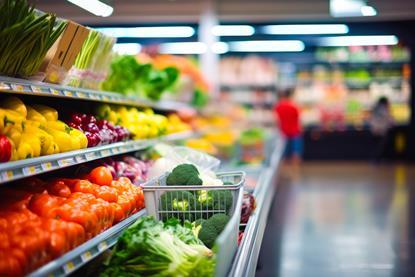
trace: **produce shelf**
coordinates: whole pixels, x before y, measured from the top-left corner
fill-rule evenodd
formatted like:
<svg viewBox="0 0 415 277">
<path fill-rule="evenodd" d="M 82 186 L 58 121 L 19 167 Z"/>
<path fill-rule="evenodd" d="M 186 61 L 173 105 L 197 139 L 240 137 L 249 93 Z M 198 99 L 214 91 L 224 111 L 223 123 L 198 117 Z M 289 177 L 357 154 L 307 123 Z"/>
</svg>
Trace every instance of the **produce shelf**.
<svg viewBox="0 0 415 277">
<path fill-rule="evenodd" d="M 27 276 L 31 277 L 52 276 L 66 276 L 72 273 L 114 245 L 122 233 L 122 231 L 131 225 L 139 218 L 147 214 L 146 210 L 143 209 L 105 231 L 88 241 L 65 254 L 59 258 L 50 262 Z"/>
<path fill-rule="evenodd" d="M 182 109 L 189 109 L 194 110 L 192 107 L 184 103 L 173 101 L 164 101 L 153 102 L 148 100 L 135 97 L 124 96 L 124 95 L 117 93 L 64 86 L 22 79 L 0 76 L 0 92 L 15 94 L 51 97 L 80 100 L 86 100 L 104 103 L 121 104 L 139 107 L 150 107 L 158 110 L 175 111 Z"/>
<path fill-rule="evenodd" d="M 20 179 L 63 168 L 111 156 L 141 150 L 161 142 L 170 142 L 190 138 L 196 135 L 192 132 L 184 132 L 168 135 L 153 139 L 122 142 L 115 143 L 107 145 L 89 148 L 51 155 L 21 160 L 0 164 L 0 184 Z"/>
<path fill-rule="evenodd" d="M 243 238 L 239 247 L 232 266 L 228 276 L 242 277 L 243 276 L 255 276 L 256 267 L 263 237 L 265 230 L 267 219 L 272 202 L 273 197 L 276 189 L 274 185 L 274 181 L 282 155 L 285 142 L 280 136 L 270 159 L 269 166 L 262 169 L 259 177 L 258 182 L 253 194 L 256 200 L 257 206 L 246 225 Z"/>
</svg>

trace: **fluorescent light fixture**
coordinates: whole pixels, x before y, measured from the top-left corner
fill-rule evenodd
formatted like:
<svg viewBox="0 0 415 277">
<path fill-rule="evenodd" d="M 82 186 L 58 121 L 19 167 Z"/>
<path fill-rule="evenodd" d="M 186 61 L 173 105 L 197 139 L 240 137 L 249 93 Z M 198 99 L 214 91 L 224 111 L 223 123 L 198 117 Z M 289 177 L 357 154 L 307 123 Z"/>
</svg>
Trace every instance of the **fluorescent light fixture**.
<svg viewBox="0 0 415 277">
<path fill-rule="evenodd" d="M 111 15 L 113 12 L 113 7 L 110 6 L 100 1 L 96 0 L 67 0 L 70 2 L 80 7 L 97 16 L 107 17 Z"/>
<path fill-rule="evenodd" d="M 255 32 L 255 28 L 249 25 L 217 25 L 212 28 L 212 34 L 216 36 L 249 36 L 253 35 Z"/>
<path fill-rule="evenodd" d="M 374 16 L 378 14 L 375 8 L 366 4 L 366 1 L 362 0 L 330 0 L 330 14 L 334 17 L 345 17 L 368 16 Z"/>
<path fill-rule="evenodd" d="M 113 48 L 114 52 L 115 52 L 121 55 L 133 55 L 138 54 L 141 50 L 141 45 L 137 43 L 116 43 Z"/>
<path fill-rule="evenodd" d="M 223 42 L 216 42 L 212 45 L 211 49 L 213 53 L 219 54 L 223 54 L 228 52 L 229 51 L 229 47 L 227 43 Z"/>
<path fill-rule="evenodd" d="M 166 43 L 160 44 L 159 51 L 163 54 L 202 54 L 206 52 L 207 51 L 207 47 L 205 43 L 199 42 L 177 42 L 175 43 Z"/>
<path fill-rule="evenodd" d="M 398 38 L 393 35 L 375 35 L 371 36 L 344 36 L 328 37 L 320 38 L 319 43 L 320 46 L 358 46 L 381 45 L 394 45 L 398 44 Z"/>
<path fill-rule="evenodd" d="M 264 34 L 281 35 L 298 35 L 321 34 L 345 34 L 349 32 L 348 26 L 344 24 L 302 24 L 298 25 L 268 25 L 263 27 Z"/>
<path fill-rule="evenodd" d="M 257 41 L 235 41 L 229 43 L 229 47 L 230 51 L 237 52 L 298 52 L 303 51 L 305 47 L 303 42 L 299 40 L 259 40 Z"/>
<path fill-rule="evenodd" d="M 366 5 L 361 7 L 361 12 L 363 16 L 376 16 L 377 14 L 377 13 L 376 9 L 371 6 Z"/>
<path fill-rule="evenodd" d="M 194 36 L 195 32 L 194 28 L 187 26 L 169 26 L 167 27 L 141 27 L 109 28 L 95 28 L 99 31 L 107 35 L 115 37 L 140 38 L 168 38 L 172 37 L 176 38 L 183 37 L 189 37 Z"/>
</svg>

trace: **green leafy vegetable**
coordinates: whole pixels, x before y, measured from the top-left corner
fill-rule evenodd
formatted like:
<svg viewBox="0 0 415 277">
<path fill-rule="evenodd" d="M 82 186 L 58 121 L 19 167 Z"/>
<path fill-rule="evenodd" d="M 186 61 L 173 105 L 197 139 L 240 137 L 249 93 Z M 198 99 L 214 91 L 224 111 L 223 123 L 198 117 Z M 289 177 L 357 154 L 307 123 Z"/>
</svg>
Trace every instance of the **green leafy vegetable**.
<svg viewBox="0 0 415 277">
<path fill-rule="evenodd" d="M 199 172 L 195 166 L 191 164 L 181 164 L 174 168 L 171 173 L 167 176 L 166 183 L 169 186 L 200 186 L 204 183 L 203 182 L 199 177 Z"/>
<path fill-rule="evenodd" d="M 124 232 L 119 239 L 113 252 L 110 258 L 105 264 L 105 269 L 101 276 L 109 277 L 116 276 L 192 276 L 214 276 L 214 271 L 215 261 L 212 251 L 204 246 L 196 237 L 190 238 L 191 234 L 191 228 L 184 226 L 179 226 L 179 222 L 175 221 L 170 221 L 164 225 L 150 217 L 142 217 Z"/>
</svg>

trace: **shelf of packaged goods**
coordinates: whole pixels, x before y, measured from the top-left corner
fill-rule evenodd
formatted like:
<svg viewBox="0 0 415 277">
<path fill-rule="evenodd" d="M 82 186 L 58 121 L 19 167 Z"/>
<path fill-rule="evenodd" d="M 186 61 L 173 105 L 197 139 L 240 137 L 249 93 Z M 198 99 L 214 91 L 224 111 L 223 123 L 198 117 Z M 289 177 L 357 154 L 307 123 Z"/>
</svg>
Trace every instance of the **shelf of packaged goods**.
<svg viewBox="0 0 415 277">
<path fill-rule="evenodd" d="M 79 88 L 58 85 L 22 79 L 0 76 L 0 92 L 15 94 L 62 98 L 66 99 L 85 100 L 99 102 L 103 103 L 120 104 L 139 107 L 150 107 L 158 110 L 173 111 L 181 110 L 185 109 L 190 110 L 195 110 L 187 104 L 175 101 L 164 101 L 153 102 L 148 100 L 135 97 L 125 96 L 118 93 Z"/>
<path fill-rule="evenodd" d="M 72 250 L 57 259 L 52 261 L 33 272 L 27 275 L 31 277 L 52 276 L 66 276 L 72 273 L 110 248 L 115 245 L 123 230 L 124 230 L 135 222 L 139 218 L 145 215 L 147 210 L 143 209 L 117 224 L 100 234 Z"/>
<path fill-rule="evenodd" d="M 168 142 L 186 139 L 194 136 L 194 132 L 184 132 L 163 136 L 158 138 L 143 140 L 139 140 L 115 143 L 107 145 L 89 148 L 57 154 L 4 163 L 0 165 L 0 184 L 28 177 L 78 164 L 116 155 L 141 150 L 161 142 Z"/>
<path fill-rule="evenodd" d="M 242 240 L 228 276 L 242 277 L 243 276 L 255 276 L 255 272 L 260 250 L 263 237 L 265 230 L 267 219 L 271 206 L 273 197 L 276 189 L 274 183 L 285 144 L 284 139 L 279 139 L 270 158 L 269 166 L 262 169 L 253 194 L 256 200 L 257 206 L 245 227 L 243 239 Z"/>
</svg>

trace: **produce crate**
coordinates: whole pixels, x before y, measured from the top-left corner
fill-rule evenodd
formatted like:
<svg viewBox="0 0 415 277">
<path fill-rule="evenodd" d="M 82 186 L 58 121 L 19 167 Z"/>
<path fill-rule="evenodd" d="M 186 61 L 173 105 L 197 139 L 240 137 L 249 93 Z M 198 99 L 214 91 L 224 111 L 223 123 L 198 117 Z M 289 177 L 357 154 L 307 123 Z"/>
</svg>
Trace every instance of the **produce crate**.
<svg viewBox="0 0 415 277">
<path fill-rule="evenodd" d="M 241 214 L 241 209 L 243 193 L 243 187 L 245 176 L 245 172 L 228 172 L 224 173 L 218 173 L 217 177 L 222 180 L 225 185 L 221 186 L 166 186 L 166 182 L 167 174 L 146 183 L 142 185 L 147 213 L 160 220 L 173 217 L 192 220 L 209 216 L 218 213 L 227 213 L 231 218 L 225 228 L 216 240 L 215 244 L 216 254 L 216 270 L 215 275 L 221 277 L 226 276 L 230 268 L 234 256 L 237 250 L 237 244 L 239 229 L 239 225 Z M 188 191 L 195 195 L 199 191 L 209 192 L 210 191 L 229 191 L 232 196 L 232 203 L 230 204 L 223 201 L 219 201 L 221 204 L 215 207 L 205 206 L 199 206 L 203 211 L 197 210 L 191 208 L 185 211 L 170 210 L 163 206 L 167 193 L 170 192 L 180 193 L 184 191 Z M 196 207 L 196 198 L 192 207 Z M 229 205 L 229 209 L 225 208 Z"/>
</svg>

